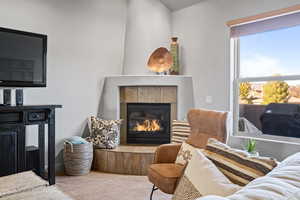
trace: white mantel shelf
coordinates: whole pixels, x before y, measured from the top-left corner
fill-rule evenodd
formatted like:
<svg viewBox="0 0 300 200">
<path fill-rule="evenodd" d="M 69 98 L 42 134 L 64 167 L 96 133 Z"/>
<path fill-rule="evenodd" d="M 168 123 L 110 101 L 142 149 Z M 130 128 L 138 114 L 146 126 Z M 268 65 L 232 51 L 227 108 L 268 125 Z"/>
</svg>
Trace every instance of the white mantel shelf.
<svg viewBox="0 0 300 200">
<path fill-rule="evenodd" d="M 182 120 L 186 118 L 186 115 L 189 109 L 194 108 L 193 82 L 192 76 L 161 75 L 121 75 L 119 76 L 109 76 L 105 78 L 105 80 L 102 97 L 102 108 L 100 112 L 100 116 L 106 119 L 120 119 L 120 87 L 127 86 L 176 86 L 177 88 L 178 101 L 177 106 L 177 119 Z"/>
</svg>

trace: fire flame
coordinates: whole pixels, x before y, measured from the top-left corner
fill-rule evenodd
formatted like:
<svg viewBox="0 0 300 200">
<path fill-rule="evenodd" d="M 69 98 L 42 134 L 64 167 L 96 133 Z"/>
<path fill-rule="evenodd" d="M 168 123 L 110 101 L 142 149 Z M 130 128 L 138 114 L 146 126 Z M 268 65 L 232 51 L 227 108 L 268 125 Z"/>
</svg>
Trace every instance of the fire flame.
<svg viewBox="0 0 300 200">
<path fill-rule="evenodd" d="M 159 120 L 144 120 L 142 124 L 138 123 L 137 123 L 133 129 L 135 131 L 150 131 L 148 132 L 153 131 L 151 132 L 156 131 L 160 131 L 161 127 L 160 126 Z"/>
</svg>

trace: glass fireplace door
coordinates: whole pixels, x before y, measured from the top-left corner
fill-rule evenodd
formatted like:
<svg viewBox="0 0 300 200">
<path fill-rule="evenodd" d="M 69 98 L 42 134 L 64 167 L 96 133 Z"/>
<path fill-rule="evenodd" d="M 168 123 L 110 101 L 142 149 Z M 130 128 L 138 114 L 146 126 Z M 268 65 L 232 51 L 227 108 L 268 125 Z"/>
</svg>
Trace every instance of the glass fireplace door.
<svg viewBox="0 0 300 200">
<path fill-rule="evenodd" d="M 170 104 L 154 103 L 127 103 L 127 143 L 132 144 L 161 144 L 170 142 Z"/>
</svg>

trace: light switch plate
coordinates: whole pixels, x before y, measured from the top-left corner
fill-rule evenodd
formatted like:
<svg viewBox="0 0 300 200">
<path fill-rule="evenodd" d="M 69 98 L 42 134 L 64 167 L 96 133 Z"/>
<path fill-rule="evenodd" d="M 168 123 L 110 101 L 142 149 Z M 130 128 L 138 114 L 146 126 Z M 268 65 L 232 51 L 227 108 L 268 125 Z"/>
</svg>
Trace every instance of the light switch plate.
<svg viewBox="0 0 300 200">
<path fill-rule="evenodd" d="M 212 96 L 206 96 L 206 101 L 205 99 L 206 103 L 210 104 L 214 101 L 213 100 Z"/>
</svg>

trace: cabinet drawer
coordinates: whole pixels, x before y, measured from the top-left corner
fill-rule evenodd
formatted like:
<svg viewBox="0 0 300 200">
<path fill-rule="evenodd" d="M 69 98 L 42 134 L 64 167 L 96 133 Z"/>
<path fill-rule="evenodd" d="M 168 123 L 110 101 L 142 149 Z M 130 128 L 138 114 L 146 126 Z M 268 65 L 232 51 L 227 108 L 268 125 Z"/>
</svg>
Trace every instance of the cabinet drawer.
<svg viewBox="0 0 300 200">
<path fill-rule="evenodd" d="M 29 112 L 28 115 L 28 121 L 34 122 L 35 121 L 43 121 L 47 119 L 47 113 L 42 111 L 38 112 Z"/>
<path fill-rule="evenodd" d="M 13 112 L 5 113 L 7 112 L 3 112 L 1 113 L 0 114 L 0 123 L 17 123 L 22 122 L 23 117 L 23 113 L 21 112 Z"/>
</svg>

